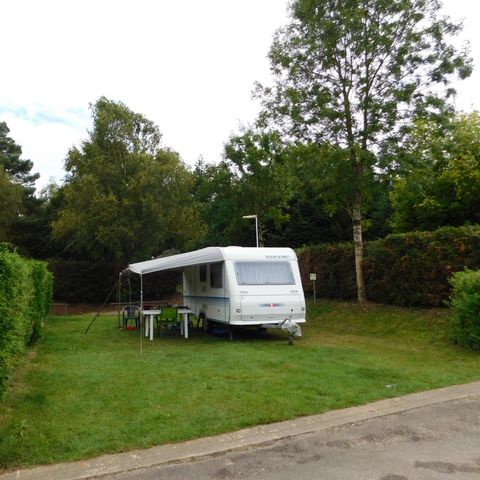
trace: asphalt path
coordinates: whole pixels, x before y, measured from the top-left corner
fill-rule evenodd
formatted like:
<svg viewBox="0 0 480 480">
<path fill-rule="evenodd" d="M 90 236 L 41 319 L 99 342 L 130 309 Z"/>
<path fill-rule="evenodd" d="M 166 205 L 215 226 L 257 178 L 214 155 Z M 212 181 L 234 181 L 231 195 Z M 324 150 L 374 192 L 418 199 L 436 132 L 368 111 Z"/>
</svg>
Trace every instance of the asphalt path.
<svg viewBox="0 0 480 480">
<path fill-rule="evenodd" d="M 103 477 L 110 480 L 181 480 L 226 479 L 289 480 L 293 479 L 360 480 L 421 480 L 430 479 L 469 480 L 480 480 L 480 395 L 473 395 L 466 398 L 448 401 L 319 431 L 278 440 L 261 445 L 195 459 L 162 465 Z"/>
</svg>

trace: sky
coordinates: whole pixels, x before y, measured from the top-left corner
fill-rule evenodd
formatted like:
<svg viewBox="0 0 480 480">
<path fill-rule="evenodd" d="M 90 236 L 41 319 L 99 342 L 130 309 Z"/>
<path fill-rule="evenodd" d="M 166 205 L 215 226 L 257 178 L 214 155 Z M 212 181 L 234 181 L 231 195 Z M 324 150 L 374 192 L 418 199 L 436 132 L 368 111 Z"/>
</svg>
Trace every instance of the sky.
<svg viewBox="0 0 480 480">
<path fill-rule="evenodd" d="M 0 121 L 5 121 L 10 129 L 10 136 L 23 148 L 22 158 L 34 161 L 33 170 L 41 175 L 36 188 L 41 189 L 52 179 L 60 183 L 65 174 L 63 166 L 67 151 L 87 138 L 92 125 L 89 106 L 102 96 L 125 103 L 131 110 L 142 114 L 157 124 L 163 135 L 163 145 L 176 150 L 187 164 L 193 166 L 201 155 L 207 162 L 219 162 L 227 138 L 255 120 L 260 105 L 252 96 L 255 80 L 268 85 L 270 78 L 267 55 L 275 30 L 288 22 L 287 10 L 288 0 L 16 0 L 0 0 L 2 58 L 0 74 Z M 477 22 L 480 17 L 480 2 L 476 0 L 444 0 L 444 11 L 455 20 L 464 19 L 464 28 L 459 40 L 470 42 L 472 58 L 479 71 L 458 85 L 457 109 L 468 111 L 480 108 L 480 31 Z"/>
</svg>

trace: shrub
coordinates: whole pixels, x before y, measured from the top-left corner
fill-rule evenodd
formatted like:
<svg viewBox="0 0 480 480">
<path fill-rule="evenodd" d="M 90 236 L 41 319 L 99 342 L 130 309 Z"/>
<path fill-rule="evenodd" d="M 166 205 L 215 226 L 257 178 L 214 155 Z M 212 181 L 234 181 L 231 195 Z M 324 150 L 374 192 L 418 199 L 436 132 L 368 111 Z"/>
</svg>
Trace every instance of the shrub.
<svg viewBox="0 0 480 480">
<path fill-rule="evenodd" d="M 50 308 L 52 285 L 52 276 L 48 271 L 44 262 L 24 259 L 3 244 L 0 248 L 0 398 L 2 397 L 11 374 L 15 356 L 24 352 L 26 346 L 40 336 L 41 325 Z"/>
<path fill-rule="evenodd" d="M 472 350 L 480 350 L 480 270 L 475 271 L 467 270 L 454 273 L 450 279 L 450 282 L 453 288 L 450 301 L 453 315 L 452 314 L 454 340 L 458 343 Z"/>
<path fill-rule="evenodd" d="M 302 282 L 306 291 L 312 291 L 312 283 L 309 279 L 309 273 L 317 273 L 316 288 L 318 295 L 328 298 L 337 299 L 347 299 L 354 298 L 356 294 L 356 289 L 354 265 L 354 252 L 352 244 L 348 243 L 340 243 L 336 244 L 326 244 L 301 248 L 297 251 L 302 279 Z"/>
<path fill-rule="evenodd" d="M 366 243 L 364 255 L 364 272 L 368 298 L 374 302 L 399 305 L 441 306 L 448 299 L 451 289 L 448 279 L 454 272 L 463 271 L 465 267 L 473 269 L 480 269 L 480 226 L 470 227 L 445 227 L 432 232 L 413 232 L 405 234 L 390 235 L 382 239 Z M 330 298 L 356 298 L 353 244 L 327 244 L 299 249 L 298 256 L 305 289 L 308 293 L 311 289 L 311 283 L 308 279 L 308 273 L 317 273 L 317 294 Z"/>
<path fill-rule="evenodd" d="M 53 295 L 56 301 L 60 301 L 72 303 L 80 303 L 101 304 L 105 299 L 116 281 L 120 267 L 116 268 L 114 264 L 107 263 L 93 262 L 57 258 L 48 260 L 48 264 L 49 270 L 53 272 L 55 279 Z"/>
<path fill-rule="evenodd" d="M 58 301 L 74 303 L 103 304 L 118 279 L 119 272 L 123 270 L 122 266 L 109 263 L 93 262 L 55 258 L 48 260 L 48 269 L 54 273 L 55 280 L 53 297 Z M 144 298 L 148 300 L 162 300 L 176 291 L 176 286 L 183 281 L 180 271 L 168 271 L 149 274 L 144 279 Z M 130 295 L 136 302 L 140 297 L 140 284 L 138 275 L 132 274 L 130 278 L 130 289 L 127 274 L 122 280 L 122 301 L 128 299 Z M 111 303 L 117 300 L 117 291 L 114 291 L 110 298 Z"/>
</svg>

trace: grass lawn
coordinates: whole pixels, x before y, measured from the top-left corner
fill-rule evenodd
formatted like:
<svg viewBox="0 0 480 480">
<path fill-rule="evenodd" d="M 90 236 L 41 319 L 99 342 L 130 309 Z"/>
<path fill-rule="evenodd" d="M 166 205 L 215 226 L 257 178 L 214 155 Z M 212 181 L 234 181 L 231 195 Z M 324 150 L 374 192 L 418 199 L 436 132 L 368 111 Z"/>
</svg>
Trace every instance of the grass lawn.
<svg viewBox="0 0 480 480">
<path fill-rule="evenodd" d="M 167 337 L 144 342 L 143 355 L 139 352 L 140 343 L 138 333 L 116 329 L 116 316 L 100 316 L 87 335 L 83 333 L 93 315 L 53 317 L 48 321 L 42 338 L 21 362 L 6 398 L 0 405 L 0 469 L 85 458 L 108 452 L 117 452 L 203 436 L 364 403 L 383 398 L 480 379 L 480 356 L 450 344 L 445 335 L 448 311 L 444 310 L 420 310 L 371 305 L 362 308 L 358 305 L 320 301 L 316 306 L 309 305 L 308 322 L 303 328 L 303 337 L 290 346 L 282 332 L 239 335 L 234 342 L 194 331 L 191 338 Z"/>
</svg>

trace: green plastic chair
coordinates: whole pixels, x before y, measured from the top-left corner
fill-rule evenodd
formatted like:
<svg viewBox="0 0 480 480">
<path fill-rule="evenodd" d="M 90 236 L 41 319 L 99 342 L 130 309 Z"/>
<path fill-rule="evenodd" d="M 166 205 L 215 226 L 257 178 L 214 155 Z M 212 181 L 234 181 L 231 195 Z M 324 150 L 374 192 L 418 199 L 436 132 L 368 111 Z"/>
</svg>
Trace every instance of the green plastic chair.
<svg viewBox="0 0 480 480">
<path fill-rule="evenodd" d="M 166 307 L 162 307 L 162 312 L 160 316 L 156 318 L 157 326 L 157 332 L 160 337 L 161 335 L 161 329 L 163 325 L 165 331 L 169 331 L 175 333 L 178 329 L 179 324 L 177 307 L 168 306 Z"/>
</svg>

